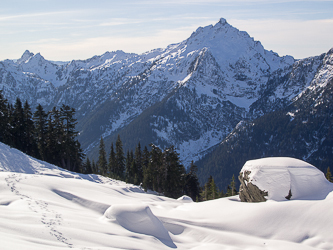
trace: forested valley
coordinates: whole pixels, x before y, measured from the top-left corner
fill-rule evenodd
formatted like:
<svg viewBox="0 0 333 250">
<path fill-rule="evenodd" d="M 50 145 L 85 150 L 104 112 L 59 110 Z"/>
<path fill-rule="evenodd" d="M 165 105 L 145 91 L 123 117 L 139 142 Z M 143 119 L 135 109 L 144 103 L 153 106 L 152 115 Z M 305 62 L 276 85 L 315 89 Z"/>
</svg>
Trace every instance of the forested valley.
<svg viewBox="0 0 333 250">
<path fill-rule="evenodd" d="M 79 142 L 76 138 L 78 133 L 75 129 L 76 122 L 75 115 L 75 109 L 63 104 L 59 110 L 55 106 L 48 112 L 39 104 L 33 112 L 27 100 L 24 104 L 18 97 L 14 105 L 10 104 L 0 90 L 0 141 L 31 156 L 71 171 L 86 174 L 97 174 L 139 185 L 146 191 L 151 190 L 168 197 L 177 198 L 183 195 L 187 195 L 195 201 L 209 200 L 236 194 L 234 179 L 226 193 L 220 192 L 211 175 L 204 187 L 200 187 L 197 172 L 197 166 L 192 162 L 187 171 L 180 161 L 179 155 L 173 145 L 163 150 L 153 144 L 146 146 L 142 149 L 139 141 L 134 151 L 124 153 L 121 139 L 119 134 L 114 146 L 112 142 L 109 155 L 107 155 L 103 138 L 100 139 L 99 154 L 98 161 L 91 160 L 85 156 Z"/>
</svg>

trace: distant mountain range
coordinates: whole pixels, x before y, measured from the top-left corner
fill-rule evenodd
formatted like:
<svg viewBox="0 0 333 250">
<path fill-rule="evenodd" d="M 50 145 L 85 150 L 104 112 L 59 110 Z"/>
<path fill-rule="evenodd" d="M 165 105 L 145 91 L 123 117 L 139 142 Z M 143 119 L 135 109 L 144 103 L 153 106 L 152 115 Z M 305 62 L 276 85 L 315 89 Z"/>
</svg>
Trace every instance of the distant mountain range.
<svg viewBox="0 0 333 250">
<path fill-rule="evenodd" d="M 140 140 L 142 146 L 153 143 L 161 147 L 173 144 L 177 149 L 183 162 L 187 166 L 191 160 L 197 161 L 203 157 L 207 158 L 222 141 L 235 135 L 235 128 L 239 130 L 243 120 L 248 124 L 255 119 L 275 111 L 282 110 L 300 100 L 306 99 L 306 93 L 318 90 L 316 86 L 326 89 L 333 73 L 330 67 L 332 63 L 331 51 L 320 56 L 297 60 L 290 56 L 281 57 L 274 52 L 265 50 L 259 41 L 255 41 L 245 32 L 230 26 L 225 19 L 220 19 L 217 24 L 199 28 L 186 40 L 163 49 L 157 49 L 138 55 L 121 51 L 111 52 L 85 60 L 74 60 L 70 62 L 52 62 L 45 59 L 39 53 L 35 55 L 27 50 L 19 60 L 6 60 L 0 62 L 0 87 L 9 101 L 14 102 L 17 97 L 28 101 L 34 107 L 39 103 L 47 109 L 65 103 L 75 108 L 78 121 L 79 139 L 88 157 L 96 157 L 100 138 L 102 135 L 108 149 L 119 133 L 126 149 L 133 149 Z M 200 170 L 212 168 L 201 159 Z M 290 114 L 297 116 L 297 110 L 290 110 Z M 231 178 L 229 172 L 224 178 Z M 201 175 L 206 178 L 208 171 Z"/>
</svg>

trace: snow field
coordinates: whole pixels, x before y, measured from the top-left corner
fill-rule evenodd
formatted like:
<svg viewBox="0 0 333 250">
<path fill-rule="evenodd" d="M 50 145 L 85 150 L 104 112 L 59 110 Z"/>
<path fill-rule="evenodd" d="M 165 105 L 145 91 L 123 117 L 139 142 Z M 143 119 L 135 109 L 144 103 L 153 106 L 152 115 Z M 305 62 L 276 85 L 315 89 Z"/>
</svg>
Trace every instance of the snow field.
<svg viewBox="0 0 333 250">
<path fill-rule="evenodd" d="M 333 249 L 332 226 L 329 219 L 333 217 L 333 193 L 331 192 L 323 199 L 312 199 L 281 201 L 270 200 L 264 203 L 242 203 L 237 196 L 198 203 L 189 201 L 185 196 L 177 200 L 146 193 L 136 186 L 93 175 L 86 176 L 68 172 L 25 156 L 20 152 L 0 143 L 0 229 L 1 249 L 48 249 L 55 250 L 68 248 L 79 249 L 189 249 L 226 249 L 230 250 L 251 249 L 297 249 L 307 250 L 314 249 Z M 23 162 L 27 164 L 24 169 L 30 173 L 25 173 L 22 169 Z"/>
</svg>

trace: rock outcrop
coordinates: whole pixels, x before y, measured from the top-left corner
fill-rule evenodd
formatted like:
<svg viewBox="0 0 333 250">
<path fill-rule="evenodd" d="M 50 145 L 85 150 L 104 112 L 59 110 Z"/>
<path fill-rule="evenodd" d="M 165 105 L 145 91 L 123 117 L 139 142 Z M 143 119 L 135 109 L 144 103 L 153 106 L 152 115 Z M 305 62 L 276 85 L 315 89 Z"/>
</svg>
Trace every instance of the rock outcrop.
<svg viewBox="0 0 333 250">
<path fill-rule="evenodd" d="M 239 177 L 238 177 L 241 184 L 239 194 L 241 201 L 246 202 L 261 202 L 266 201 L 265 195 L 266 197 L 269 193 L 261 190 L 255 185 L 250 182 L 249 181 L 249 175 L 252 171 L 246 171 L 244 172 L 245 173 L 241 172 L 240 173 Z"/>
</svg>

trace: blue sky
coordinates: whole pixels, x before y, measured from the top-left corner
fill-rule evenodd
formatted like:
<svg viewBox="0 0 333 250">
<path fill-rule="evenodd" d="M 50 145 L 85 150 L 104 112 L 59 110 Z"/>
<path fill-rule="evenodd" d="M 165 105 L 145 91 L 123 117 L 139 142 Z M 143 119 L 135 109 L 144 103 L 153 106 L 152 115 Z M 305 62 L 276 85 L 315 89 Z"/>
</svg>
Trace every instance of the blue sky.
<svg viewBox="0 0 333 250">
<path fill-rule="evenodd" d="M 217 23 L 221 17 L 225 18 L 229 24 L 241 30 L 248 32 L 251 37 L 260 41 L 266 49 L 275 51 L 280 55 L 291 55 L 298 59 L 321 54 L 333 47 L 333 0 L 319 1 L 310 1 L 224 0 L 153 0 L 124 0 L 120 1 L 106 0 L 13 0 L 2 2 L 0 8 L 0 60 L 19 58 L 27 48 L 34 53 L 40 52 L 47 60 L 59 60 L 86 59 L 96 55 L 100 55 L 108 51 L 122 50 L 126 52 L 142 53 L 155 48 L 163 48 L 170 44 L 180 42 L 188 38 L 197 28 Z"/>
</svg>

